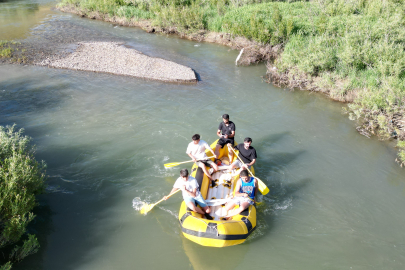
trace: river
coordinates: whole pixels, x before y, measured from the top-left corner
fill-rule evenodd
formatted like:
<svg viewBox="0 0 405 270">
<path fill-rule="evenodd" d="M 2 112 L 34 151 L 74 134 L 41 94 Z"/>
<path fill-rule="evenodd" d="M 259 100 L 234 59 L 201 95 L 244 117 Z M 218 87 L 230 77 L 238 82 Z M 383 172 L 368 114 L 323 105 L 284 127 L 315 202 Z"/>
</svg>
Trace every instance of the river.
<svg viewBox="0 0 405 270">
<path fill-rule="evenodd" d="M 28 229 L 37 235 L 41 245 L 39 252 L 14 265 L 13 269 L 87 269 L 384 269 L 403 269 L 405 265 L 405 171 L 394 162 L 396 153 L 390 142 L 382 142 L 362 136 L 355 129 L 356 124 L 342 114 L 343 104 L 331 101 L 321 95 L 302 91 L 287 91 L 263 82 L 266 69 L 263 64 L 249 67 L 238 67 L 233 63 L 239 53 L 223 46 L 183 40 L 173 36 L 149 34 L 139 29 L 115 26 L 109 23 L 91 20 L 53 10 L 54 2 L 45 0 L 0 2 L 0 39 L 38 39 L 70 31 L 79 37 L 88 32 L 101 39 L 122 40 L 129 46 L 152 56 L 164 58 L 194 68 L 201 81 L 191 85 L 168 84 L 123 76 L 21 65 L 0 65 L 0 125 L 16 125 L 32 138 L 37 147 L 36 157 L 47 162 L 48 187 L 46 194 L 39 196 L 39 206 L 35 209 L 36 219 Z M 251 136 L 258 155 L 256 174 L 271 188 L 258 207 L 258 227 L 244 244 L 223 249 L 202 247 L 183 238 L 177 218 L 181 196 L 175 196 L 157 206 L 144 217 L 132 204 L 139 201 L 155 202 L 170 191 L 180 169 L 191 165 L 166 170 L 162 164 L 188 160 L 185 150 L 193 134 L 198 133 L 209 143 L 216 139 L 216 132 L 223 113 L 228 113 L 236 125 L 236 140 L 241 143 L 244 137 Z"/>
</svg>

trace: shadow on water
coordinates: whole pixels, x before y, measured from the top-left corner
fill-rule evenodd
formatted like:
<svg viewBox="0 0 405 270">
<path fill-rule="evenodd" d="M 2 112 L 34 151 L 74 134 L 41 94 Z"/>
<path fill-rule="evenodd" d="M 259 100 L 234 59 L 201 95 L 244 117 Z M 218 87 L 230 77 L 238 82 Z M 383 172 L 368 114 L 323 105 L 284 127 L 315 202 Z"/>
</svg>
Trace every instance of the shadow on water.
<svg viewBox="0 0 405 270">
<path fill-rule="evenodd" d="M 11 125 L 15 123 L 7 122 L 7 116 L 17 117 L 32 113 L 38 114 L 45 110 L 50 110 L 58 106 L 68 96 L 62 93 L 71 86 L 65 83 L 51 83 L 45 84 L 41 79 L 31 78 L 19 78 L 17 79 L 13 79 L 0 82 L 0 113 L 2 117 L 0 120 L 0 125 Z"/>
<path fill-rule="evenodd" d="M 191 69 L 194 71 L 196 78 L 198 82 L 202 81 L 200 74 L 196 71 L 197 70 Z"/>
<path fill-rule="evenodd" d="M 266 184 L 273 183 L 277 180 L 276 173 L 287 169 L 285 168 L 292 163 L 306 152 L 305 150 L 296 151 L 292 153 L 282 152 L 275 152 L 271 149 L 272 145 L 276 144 L 282 140 L 288 140 L 290 132 L 281 132 L 283 133 L 273 134 L 255 141 L 253 146 L 254 146 L 258 154 L 258 158 L 255 167 L 256 176 L 265 181 Z"/>
<path fill-rule="evenodd" d="M 25 128 L 30 125 L 28 115 L 31 113 L 36 114 L 49 109 L 49 107 L 57 106 L 61 101 L 60 96 L 49 95 L 50 91 L 55 89 L 55 85 L 50 86 L 38 87 L 41 82 L 39 79 L 26 79 L 11 79 L 0 82 L 0 115 L 3 115 L 0 119 L 0 125 L 4 126 L 17 124 L 16 129 Z M 53 213 L 46 198 L 49 194 L 39 195 L 39 205 L 32 210 L 36 216 L 27 228 L 28 233 L 35 234 L 40 244 L 40 247 L 37 253 L 29 256 L 19 263 L 13 264 L 13 269 L 43 269 L 42 263 L 48 243 L 47 238 L 54 230 L 54 226 L 52 220 Z M 23 135 L 27 135 L 35 139 L 36 136 L 26 130 Z M 18 121 L 14 119 L 24 117 L 24 120 Z M 66 87 L 66 85 L 60 85 L 59 89 Z M 37 156 L 37 159 L 42 159 Z"/>
<path fill-rule="evenodd" d="M 52 215 L 54 214 L 45 199 L 46 195 L 41 195 L 39 199 L 39 205 L 34 208 L 33 212 L 35 216 L 34 220 L 28 225 L 27 230 L 28 234 L 34 234 L 38 240 L 40 247 L 37 253 L 33 255 L 27 256 L 22 262 L 13 264 L 13 269 L 43 269 L 43 259 L 45 256 L 46 251 L 48 247 L 48 243 L 47 238 L 49 234 L 55 231 L 53 222 L 52 221 Z"/>
<path fill-rule="evenodd" d="M 117 230 L 116 223 L 112 222 L 111 217 L 116 210 L 115 206 L 120 199 L 120 191 L 122 184 L 116 182 L 117 178 L 114 174 L 113 165 L 105 167 L 96 171 L 92 168 L 87 169 L 83 166 L 71 167 L 75 156 L 82 151 L 86 151 L 81 146 L 57 153 L 52 151 L 42 154 L 45 160 L 65 156 L 63 161 L 59 160 L 60 164 L 48 166 L 48 171 L 51 175 L 49 179 L 49 187 L 46 194 L 41 195 L 40 201 L 41 205 L 35 212 L 37 216 L 30 229 L 36 231 L 41 245 L 39 252 L 28 257 L 19 264 L 14 265 L 13 269 L 75 269 L 89 262 L 89 256 L 99 247 L 105 246 L 110 237 L 101 237 Z M 135 176 L 135 172 L 127 172 L 120 177 Z M 50 261 L 46 259 L 50 257 L 54 259 Z M 48 242 L 50 237 L 53 242 Z M 48 265 L 43 265 L 46 261 Z"/>
<path fill-rule="evenodd" d="M 250 246 L 245 244 L 221 248 L 205 247 L 197 244 L 187 239 L 182 235 L 181 236 L 184 250 L 194 270 L 204 270 L 208 269 L 213 270 L 226 270 L 235 269 L 245 258 L 245 256 Z"/>
<path fill-rule="evenodd" d="M 247 243 L 252 243 L 260 240 L 263 235 L 271 234 L 272 230 L 276 225 L 279 216 L 280 216 L 291 208 L 294 203 L 296 199 L 294 196 L 296 193 L 305 188 L 309 185 L 312 180 L 313 179 L 305 178 L 293 183 L 285 184 L 276 180 L 272 181 L 274 184 L 268 185 L 270 189 L 270 193 L 263 198 L 261 203 L 257 207 L 257 224 L 256 231 L 248 238 Z"/>
<path fill-rule="evenodd" d="M 109 156 L 104 156 L 101 161 L 91 163 L 95 153 L 103 152 L 98 143 L 93 141 L 89 141 L 75 146 L 66 145 L 46 147 L 36 154 L 36 158 L 47 163 L 48 186 L 47 193 L 39 197 L 39 206 L 34 209 L 36 216 L 33 223 L 29 225 L 29 232 L 36 234 L 41 246 L 38 252 L 13 265 L 13 269 L 74 269 L 88 262 L 87 257 L 95 248 L 105 245 L 108 238 L 99 235 L 114 230 L 111 220 L 111 214 L 116 203 L 120 198 L 118 191 L 127 183 L 126 179 L 136 177 L 137 173 L 133 168 L 128 168 L 117 173 L 117 164 L 108 161 Z M 66 93 L 71 85 L 64 83 L 57 84 L 49 82 L 44 86 L 39 79 L 27 78 L 19 79 L 0 81 L 1 96 L 0 103 L 1 126 L 17 124 L 17 128 L 25 128 L 24 134 L 33 138 L 33 142 L 41 149 L 43 141 L 36 138 L 46 138 L 46 134 L 52 133 L 53 125 L 34 124 L 37 120 L 42 118 L 42 114 L 51 112 L 70 97 Z M 53 258 L 51 265 L 44 265 L 49 257 Z"/>
<path fill-rule="evenodd" d="M 294 202 L 294 194 L 307 187 L 310 183 L 312 179 L 305 178 L 292 183 L 289 179 L 285 179 L 286 171 L 290 165 L 306 152 L 305 150 L 296 151 L 292 153 L 280 152 L 274 153 L 268 148 L 284 139 L 289 140 L 289 131 L 276 134 L 273 134 L 255 141 L 255 147 L 258 153 L 258 160 L 256 168 L 255 166 L 256 175 L 269 187 L 270 191 L 266 196 L 259 195 L 257 200 L 263 202 L 257 206 L 258 217 L 256 230 L 248 240 L 248 242 L 254 242 L 260 240 L 261 236 L 270 233 L 275 225 L 277 216 L 290 209 Z"/>
<path fill-rule="evenodd" d="M 289 137 L 291 132 L 287 131 L 283 132 L 275 134 L 270 134 L 270 135 L 263 138 L 257 139 L 259 140 L 254 140 L 254 146 L 257 150 L 258 148 L 258 152 L 264 150 L 268 147 L 270 147 L 274 144 L 275 144 L 281 140 Z"/>
</svg>

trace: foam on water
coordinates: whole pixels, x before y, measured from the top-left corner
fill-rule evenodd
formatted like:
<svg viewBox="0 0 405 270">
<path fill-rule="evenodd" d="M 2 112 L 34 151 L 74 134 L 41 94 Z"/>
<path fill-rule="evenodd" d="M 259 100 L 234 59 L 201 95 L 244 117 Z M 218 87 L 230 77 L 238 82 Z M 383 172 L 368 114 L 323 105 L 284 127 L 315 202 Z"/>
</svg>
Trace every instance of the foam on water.
<svg viewBox="0 0 405 270">
<path fill-rule="evenodd" d="M 173 211 L 164 207 L 165 206 L 159 206 L 158 208 L 168 213 L 173 216 L 177 219 L 178 219 L 178 215 L 179 213 L 175 211 Z"/>
<path fill-rule="evenodd" d="M 56 186 L 48 185 L 46 188 L 47 193 L 59 193 L 70 194 L 74 194 L 74 192 L 73 191 L 69 191 L 65 189 L 60 187 L 61 186 Z"/>
<path fill-rule="evenodd" d="M 135 197 L 132 202 L 132 206 L 136 211 L 140 211 L 142 207 L 142 206 L 146 203 L 142 201 L 140 197 Z"/>
</svg>

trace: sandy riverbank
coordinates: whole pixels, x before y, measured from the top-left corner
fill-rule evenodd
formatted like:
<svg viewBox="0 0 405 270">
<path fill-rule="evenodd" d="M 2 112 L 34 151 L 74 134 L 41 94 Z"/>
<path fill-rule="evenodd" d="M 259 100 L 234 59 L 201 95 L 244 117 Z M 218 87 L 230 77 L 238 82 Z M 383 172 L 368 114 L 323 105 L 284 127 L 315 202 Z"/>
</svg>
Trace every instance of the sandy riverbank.
<svg viewBox="0 0 405 270">
<path fill-rule="evenodd" d="M 140 78 L 170 82 L 188 83 L 197 81 L 196 74 L 191 68 L 169 61 L 159 58 L 149 57 L 134 49 L 124 47 L 122 44 L 114 42 L 79 42 L 75 51 L 63 57 L 49 57 L 34 64 L 45 66 L 87 71 L 112 73 L 113 74 L 132 76 Z"/>
</svg>

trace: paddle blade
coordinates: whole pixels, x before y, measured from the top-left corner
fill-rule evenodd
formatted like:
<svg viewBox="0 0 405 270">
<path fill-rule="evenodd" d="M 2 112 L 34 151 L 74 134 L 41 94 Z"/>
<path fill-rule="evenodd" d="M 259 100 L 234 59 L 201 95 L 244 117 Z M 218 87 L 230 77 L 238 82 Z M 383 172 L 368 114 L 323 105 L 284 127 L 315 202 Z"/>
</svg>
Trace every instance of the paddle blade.
<svg viewBox="0 0 405 270">
<path fill-rule="evenodd" d="M 166 168 L 169 168 L 174 167 L 179 165 L 181 163 L 175 162 L 174 163 L 170 163 L 164 164 L 165 169 Z"/>
<path fill-rule="evenodd" d="M 140 211 L 141 214 L 147 214 L 154 206 L 154 204 L 148 205 L 150 204 L 147 204 L 143 205 L 143 206 Z"/>
<path fill-rule="evenodd" d="M 259 187 L 258 185 L 259 191 L 263 194 L 261 195 L 266 195 L 269 191 L 269 189 L 259 178 L 258 181 Z"/>
</svg>

